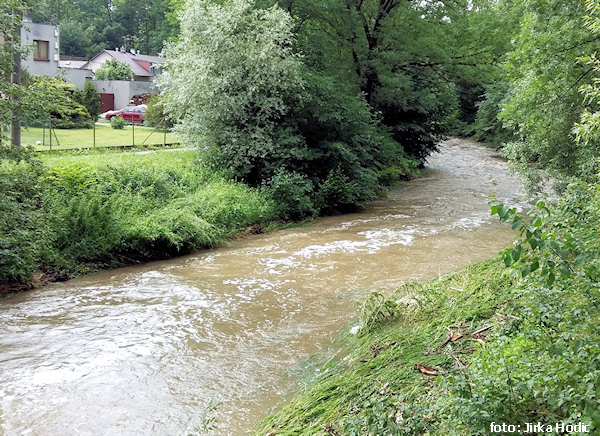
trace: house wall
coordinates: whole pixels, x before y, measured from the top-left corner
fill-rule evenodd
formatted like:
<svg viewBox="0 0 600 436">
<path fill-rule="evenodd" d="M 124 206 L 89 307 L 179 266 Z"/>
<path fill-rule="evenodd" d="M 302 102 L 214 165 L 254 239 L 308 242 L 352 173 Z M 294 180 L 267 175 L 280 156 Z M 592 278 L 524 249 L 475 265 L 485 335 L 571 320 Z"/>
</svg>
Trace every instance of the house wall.
<svg viewBox="0 0 600 436">
<path fill-rule="evenodd" d="M 21 44 L 31 49 L 26 59 L 22 63 L 22 67 L 26 69 L 30 74 L 37 75 L 45 75 L 56 76 L 58 71 L 59 55 L 59 34 L 58 27 L 55 25 L 34 23 L 30 22 L 24 22 L 21 31 Z M 48 61 L 37 60 L 33 60 L 34 40 L 48 41 Z"/>
<path fill-rule="evenodd" d="M 85 65 L 87 62 L 87 60 L 60 60 L 59 63 L 59 67 L 62 68 L 78 69 Z"/>
<path fill-rule="evenodd" d="M 79 88 L 80 90 L 84 90 L 85 81 L 93 79 L 93 74 L 91 70 L 78 69 L 66 68 L 59 68 L 59 76 L 63 78 L 67 83 L 73 84 Z"/>
<path fill-rule="evenodd" d="M 91 69 L 94 73 L 99 68 L 107 61 L 113 59 L 113 57 L 108 54 L 103 52 L 103 53 L 99 54 L 95 59 L 90 60 L 87 66 L 87 68 Z"/>
<path fill-rule="evenodd" d="M 96 80 L 92 81 L 98 92 L 102 94 L 115 94 L 115 109 L 119 109 L 128 105 L 131 98 L 132 97 L 137 94 L 150 93 L 159 93 L 151 82 L 125 81 L 107 80 Z"/>
</svg>

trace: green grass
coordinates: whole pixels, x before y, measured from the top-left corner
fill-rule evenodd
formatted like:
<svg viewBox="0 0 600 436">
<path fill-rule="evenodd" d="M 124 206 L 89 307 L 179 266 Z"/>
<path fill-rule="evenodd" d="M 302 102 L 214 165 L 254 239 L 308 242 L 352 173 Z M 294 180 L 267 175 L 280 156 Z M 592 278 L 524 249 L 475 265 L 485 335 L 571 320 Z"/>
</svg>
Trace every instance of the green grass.
<svg viewBox="0 0 600 436">
<path fill-rule="evenodd" d="M 123 129 L 113 129 L 109 124 L 98 124 L 96 127 L 96 147 L 129 146 L 133 145 L 135 133 L 135 145 L 140 146 L 144 141 L 144 145 L 152 145 L 163 144 L 164 137 L 161 127 L 154 132 L 154 128 L 135 125 L 135 132 L 132 132 L 132 127 L 128 126 Z M 56 137 L 53 134 L 52 141 L 52 150 L 60 150 L 82 148 L 89 148 L 93 147 L 93 129 L 55 129 Z M 45 132 L 45 140 L 44 137 L 44 128 L 24 127 L 22 130 L 22 144 L 26 146 L 33 146 L 36 150 L 43 151 L 50 150 L 50 141 L 48 129 Z M 171 133 L 167 131 L 166 140 L 167 143 L 176 143 L 180 140 Z M 46 145 L 36 145 L 37 140 Z"/>
<path fill-rule="evenodd" d="M 478 347 L 480 343 L 468 338 L 467 334 L 491 325 L 493 330 L 502 322 L 499 313 L 510 292 L 511 280 L 507 271 L 496 260 L 474 265 L 425 284 L 409 284 L 401 288 L 388 300 L 372 297 L 366 301 L 361 313 L 362 331 L 356 336 L 346 332 L 342 338 L 344 359 L 328 363 L 320 372 L 323 376 L 305 386 L 289 404 L 276 414 L 269 417 L 261 424 L 257 433 L 261 435 L 324 434 L 383 434 L 396 434 L 383 424 L 379 428 L 374 422 L 367 433 L 364 421 L 378 419 L 377 410 L 391 408 L 397 416 L 392 421 L 403 415 L 408 433 L 411 425 L 416 427 L 420 409 L 446 393 L 436 377 L 425 375 L 413 368 L 416 363 L 437 368 L 442 374 L 456 370 L 456 362 L 445 350 L 451 351 L 464 365 L 469 363 L 472 347 Z M 440 348 L 449 336 L 447 326 L 460 326 L 452 332 L 465 334 L 465 338 Z M 387 301 L 388 307 L 381 310 Z"/>
<path fill-rule="evenodd" d="M 213 247 L 251 226 L 263 226 L 275 219 L 272 201 L 257 190 L 227 179 L 202 165 L 194 151 L 161 152 L 144 154 L 105 152 L 46 154 L 29 162 L 0 161 L 0 185 L 9 195 L 0 202 L 1 219 L 0 224 L 0 252 L 11 254 L 0 258 L 0 285 L 13 282 L 28 283 L 36 271 L 63 278 L 95 270 L 185 254 L 197 249 Z"/>
</svg>

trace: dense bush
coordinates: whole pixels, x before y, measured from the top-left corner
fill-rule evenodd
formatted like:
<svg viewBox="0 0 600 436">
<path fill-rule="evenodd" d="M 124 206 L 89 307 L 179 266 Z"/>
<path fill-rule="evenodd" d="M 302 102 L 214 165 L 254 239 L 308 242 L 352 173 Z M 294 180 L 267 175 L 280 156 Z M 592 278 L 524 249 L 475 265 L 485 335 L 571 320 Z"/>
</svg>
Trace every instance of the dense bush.
<svg viewBox="0 0 600 436">
<path fill-rule="evenodd" d="M 275 209 L 279 217 L 284 220 L 293 219 L 300 219 L 315 215 L 317 211 L 313 202 L 313 194 L 314 188 L 311 182 L 305 177 L 297 173 L 290 173 L 281 171 L 265 183 L 268 193 L 273 200 L 275 205 Z"/>
<path fill-rule="evenodd" d="M 86 80 L 83 91 L 76 90 L 73 95 L 74 99 L 80 104 L 86 108 L 91 117 L 94 122 L 96 121 L 100 113 L 101 107 L 101 99 L 100 95 L 91 81 Z"/>
<path fill-rule="evenodd" d="M 45 247 L 44 243 L 46 230 L 43 212 L 40 208 L 41 197 L 40 192 L 40 178 L 43 173 L 43 166 L 26 150 L 21 150 L 0 146 L 0 282 L 27 282 L 39 264 L 39 260 Z"/>
<path fill-rule="evenodd" d="M 160 126 L 165 126 L 165 122 L 167 128 L 173 127 L 173 122 L 167 115 L 165 111 L 164 103 L 159 95 L 157 95 L 150 98 L 147 103 L 147 109 L 144 116 L 144 120 L 147 121 L 148 125 L 153 127 Z"/>
<path fill-rule="evenodd" d="M 111 127 L 114 129 L 119 129 L 117 130 L 123 129 L 126 125 L 127 124 L 123 117 L 121 115 L 117 115 L 110 121 Z"/>
</svg>

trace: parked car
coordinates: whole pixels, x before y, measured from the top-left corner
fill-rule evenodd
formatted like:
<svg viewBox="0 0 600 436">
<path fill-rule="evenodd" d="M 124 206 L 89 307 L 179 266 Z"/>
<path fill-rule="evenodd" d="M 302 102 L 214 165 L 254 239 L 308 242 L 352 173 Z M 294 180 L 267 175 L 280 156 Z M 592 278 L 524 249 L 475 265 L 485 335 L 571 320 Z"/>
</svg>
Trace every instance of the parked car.
<svg viewBox="0 0 600 436">
<path fill-rule="evenodd" d="M 142 124 L 144 123 L 144 115 L 146 111 L 147 107 L 146 105 L 139 105 L 137 106 L 128 106 L 119 110 L 111 111 L 106 112 L 105 117 L 107 120 L 112 121 L 116 116 L 121 115 L 127 123 L 131 123 L 132 122 Z"/>
</svg>

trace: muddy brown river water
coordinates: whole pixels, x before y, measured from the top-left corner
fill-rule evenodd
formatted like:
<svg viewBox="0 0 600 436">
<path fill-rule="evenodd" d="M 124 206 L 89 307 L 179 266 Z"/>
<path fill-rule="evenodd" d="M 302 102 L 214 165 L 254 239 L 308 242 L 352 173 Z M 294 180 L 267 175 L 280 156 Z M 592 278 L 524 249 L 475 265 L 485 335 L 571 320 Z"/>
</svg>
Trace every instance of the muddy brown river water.
<svg viewBox="0 0 600 436">
<path fill-rule="evenodd" d="M 521 187 L 494 152 L 470 141 L 452 140 L 443 144 L 441 153 L 432 156 L 422 178 L 406 183 L 360 213 L 319 219 L 314 225 L 274 232 L 232 242 L 225 247 L 167 261 L 102 272 L 0 300 L 0 433 L 11 435 L 183 435 L 197 433 L 207 401 L 222 402 L 215 415 L 219 423 L 217 434 L 245 434 L 273 407 L 283 402 L 297 383 L 288 370 L 316 352 L 327 349 L 333 336 L 356 319 L 358 302 L 373 289 L 390 292 L 402 281 L 427 279 L 493 256 L 512 241 L 512 233 L 489 216 L 488 193 L 514 205 L 523 201 Z"/>
</svg>

